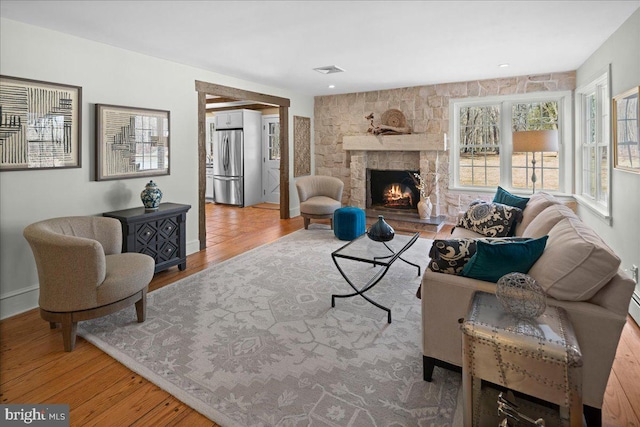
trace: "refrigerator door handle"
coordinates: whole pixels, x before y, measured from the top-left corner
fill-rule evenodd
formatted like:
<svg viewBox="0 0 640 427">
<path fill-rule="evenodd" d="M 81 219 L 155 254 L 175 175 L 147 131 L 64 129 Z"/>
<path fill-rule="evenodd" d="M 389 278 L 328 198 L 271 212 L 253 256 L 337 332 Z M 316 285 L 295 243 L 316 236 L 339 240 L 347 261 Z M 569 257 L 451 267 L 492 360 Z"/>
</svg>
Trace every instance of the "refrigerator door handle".
<svg viewBox="0 0 640 427">
<path fill-rule="evenodd" d="M 225 136 L 225 170 L 228 170 L 229 168 L 230 157 L 229 146 L 229 136 L 227 133 Z"/>
</svg>

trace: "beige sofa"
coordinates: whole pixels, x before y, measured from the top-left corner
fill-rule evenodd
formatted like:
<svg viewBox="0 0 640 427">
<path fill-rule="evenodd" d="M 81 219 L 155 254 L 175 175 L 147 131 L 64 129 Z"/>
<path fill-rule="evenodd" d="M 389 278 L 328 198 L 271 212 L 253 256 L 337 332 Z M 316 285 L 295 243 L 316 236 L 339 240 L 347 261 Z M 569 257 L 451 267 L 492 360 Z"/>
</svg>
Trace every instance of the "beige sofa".
<svg viewBox="0 0 640 427">
<path fill-rule="evenodd" d="M 549 236 L 544 252 L 528 273 L 539 282 L 548 293 L 547 304 L 561 306 L 567 311 L 583 355 L 583 404 L 589 426 L 600 425 L 603 397 L 634 287 L 634 282 L 618 269 L 620 261 L 607 245 L 566 206 L 549 194 L 537 193 L 531 197 L 523 212 L 523 218 L 516 228 L 516 236 L 537 238 L 545 235 Z M 450 368 L 462 366 L 462 339 L 460 324 L 465 317 L 473 294 L 477 290 L 494 293 L 497 284 L 460 276 L 426 270 L 421 283 L 423 332 L 424 379 L 430 382 L 434 365 Z M 470 230 L 456 227 L 450 237 L 485 237 Z"/>
</svg>

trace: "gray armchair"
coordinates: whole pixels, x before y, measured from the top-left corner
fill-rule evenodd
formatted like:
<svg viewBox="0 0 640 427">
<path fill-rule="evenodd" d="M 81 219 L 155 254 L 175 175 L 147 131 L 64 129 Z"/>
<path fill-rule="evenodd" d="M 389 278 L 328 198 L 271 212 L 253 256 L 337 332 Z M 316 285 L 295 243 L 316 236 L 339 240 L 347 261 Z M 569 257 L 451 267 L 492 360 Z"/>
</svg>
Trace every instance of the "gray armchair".
<svg viewBox="0 0 640 427">
<path fill-rule="evenodd" d="M 333 215 L 334 211 L 340 208 L 344 183 L 338 178 L 327 176 L 307 176 L 299 178 L 296 182 L 296 187 L 300 202 L 300 211 L 301 215 L 304 219 L 304 228 L 307 230 L 311 219 L 329 219 L 331 227 L 333 229 Z"/>
<path fill-rule="evenodd" d="M 38 272 L 40 292 L 39 301 L 41 318 L 50 323 L 52 329 L 61 323 L 65 351 L 72 351 L 75 346 L 77 322 L 105 316 L 135 303 L 138 322 L 144 322 L 146 314 L 146 296 L 148 285 L 153 277 L 155 264 L 154 259 L 148 255 L 136 253 L 122 253 L 122 234 L 120 221 L 104 217 L 64 217 L 46 220 L 29 225 L 24 229 L 23 234 L 32 249 Z"/>
</svg>

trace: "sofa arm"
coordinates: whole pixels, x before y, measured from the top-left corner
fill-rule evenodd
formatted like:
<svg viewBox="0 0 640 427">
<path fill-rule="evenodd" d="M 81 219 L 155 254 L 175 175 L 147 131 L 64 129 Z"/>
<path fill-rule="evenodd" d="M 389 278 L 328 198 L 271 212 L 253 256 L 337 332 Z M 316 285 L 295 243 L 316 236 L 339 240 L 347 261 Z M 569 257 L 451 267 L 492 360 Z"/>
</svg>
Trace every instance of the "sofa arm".
<svg viewBox="0 0 640 427">
<path fill-rule="evenodd" d="M 583 403 L 592 407 L 601 408 L 605 391 L 621 334 L 626 321 L 626 315 L 617 314 L 605 308 L 589 302 L 559 301 L 548 297 L 547 304 L 562 307 L 566 310 L 581 350 L 583 361 L 582 373 L 583 377 Z"/>
<path fill-rule="evenodd" d="M 428 270 L 423 275 L 421 287 L 422 321 L 423 337 L 423 355 L 437 359 L 458 366 L 462 366 L 462 334 L 460 328 L 460 320 L 466 317 L 473 295 L 477 291 L 483 291 L 495 294 L 496 285 L 492 283 L 449 274 L 438 273 Z"/>
</svg>

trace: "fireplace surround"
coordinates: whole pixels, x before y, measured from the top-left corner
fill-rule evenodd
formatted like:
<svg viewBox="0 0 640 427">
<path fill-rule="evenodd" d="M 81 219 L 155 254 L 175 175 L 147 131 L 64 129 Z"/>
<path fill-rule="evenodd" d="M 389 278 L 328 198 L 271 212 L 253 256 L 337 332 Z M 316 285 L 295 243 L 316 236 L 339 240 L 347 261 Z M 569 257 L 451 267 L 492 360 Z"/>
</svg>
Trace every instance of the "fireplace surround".
<svg viewBox="0 0 640 427">
<path fill-rule="evenodd" d="M 412 230 L 423 230 L 438 231 L 444 223 L 447 207 L 443 196 L 444 190 L 448 184 L 448 171 L 445 167 L 448 163 L 448 153 L 446 152 L 444 140 L 425 134 L 409 134 L 411 135 L 377 136 L 343 136 L 343 149 L 349 152 L 350 162 L 350 205 L 362 208 L 367 212 L 367 217 L 375 217 L 379 214 L 385 215 L 385 220 L 397 216 L 403 227 Z M 423 176 L 428 173 L 434 173 L 438 182 L 429 197 L 433 205 L 432 218 L 424 220 L 419 218 L 417 208 L 405 209 L 394 209 L 369 207 L 375 203 L 371 199 L 371 205 L 368 206 L 369 195 L 367 191 L 367 183 L 371 170 L 396 171 L 408 176 L 407 171 L 419 171 Z M 412 202 L 417 204 L 419 197 L 419 192 L 415 191 L 417 196 Z"/>
</svg>

